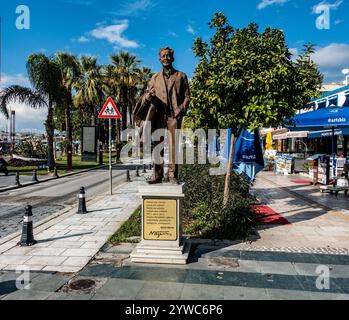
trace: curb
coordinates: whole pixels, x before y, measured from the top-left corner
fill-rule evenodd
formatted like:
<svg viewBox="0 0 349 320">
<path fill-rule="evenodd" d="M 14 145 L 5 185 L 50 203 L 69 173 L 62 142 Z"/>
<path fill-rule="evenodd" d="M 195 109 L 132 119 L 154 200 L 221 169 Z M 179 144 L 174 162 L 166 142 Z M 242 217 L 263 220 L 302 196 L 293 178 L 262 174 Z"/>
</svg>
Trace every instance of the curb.
<svg viewBox="0 0 349 320">
<path fill-rule="evenodd" d="M 30 182 L 23 184 L 20 186 L 12 186 L 1 189 L 0 188 L 0 193 L 17 189 L 20 189 L 24 187 L 36 185 L 40 183 L 47 182 L 47 181 L 56 180 L 62 178 L 79 174 L 107 167 L 109 167 L 109 165 L 100 165 L 102 166 L 97 166 L 92 168 L 86 169 L 79 171 L 65 174 L 58 177 L 58 178 L 52 177 L 42 180 L 37 181 L 39 182 Z M 111 164 L 114 165 L 116 164 Z"/>
</svg>

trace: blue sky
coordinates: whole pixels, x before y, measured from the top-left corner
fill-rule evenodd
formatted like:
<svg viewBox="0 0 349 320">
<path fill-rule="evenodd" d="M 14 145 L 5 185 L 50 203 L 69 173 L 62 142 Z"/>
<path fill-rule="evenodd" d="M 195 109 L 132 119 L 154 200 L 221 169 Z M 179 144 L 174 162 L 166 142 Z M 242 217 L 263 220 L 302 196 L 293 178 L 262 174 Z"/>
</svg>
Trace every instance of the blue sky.
<svg viewBox="0 0 349 320">
<path fill-rule="evenodd" d="M 268 26 L 284 30 L 289 48 L 296 54 L 305 42 L 313 42 L 318 46 L 314 57 L 325 77 L 326 82 L 339 81 L 344 79 L 341 70 L 349 67 L 349 42 L 348 38 L 349 22 L 349 0 L 332 0 L 328 1 L 312 0 L 250 0 L 246 1 L 230 0 L 179 0 L 175 1 L 153 0 L 57 0 L 53 1 L 33 0 L 0 0 L 0 15 L 2 19 L 2 47 L 0 88 L 13 84 L 28 85 L 25 67 L 26 58 L 30 53 L 41 52 L 50 55 L 58 51 L 67 51 L 78 55 L 89 54 L 97 56 L 101 64 L 107 63 L 109 54 L 122 50 L 126 50 L 136 54 L 143 64 L 157 71 L 160 67 L 158 60 L 158 48 L 169 45 L 175 49 L 175 67 L 192 77 L 196 62 L 192 50 L 194 38 L 200 36 L 207 40 L 212 34 L 207 24 L 215 12 L 220 11 L 224 12 L 232 25 L 236 28 L 241 28 L 252 22 L 257 22 L 262 30 Z M 16 7 L 25 4 L 30 10 L 30 30 L 20 30 L 16 29 Z M 315 20 L 321 15 L 314 13 L 316 7 L 326 4 L 330 6 L 330 29 L 317 29 Z M 45 117 L 43 111 L 38 111 L 37 116 L 33 111 L 33 119 L 28 119 L 28 115 L 18 122 L 18 127 L 42 129 L 42 121 Z M 25 111 L 25 106 L 16 106 L 19 118 Z M 5 126 L 3 118 L 0 118 L 0 131 Z M 42 115 L 38 121 L 38 114 Z"/>
</svg>

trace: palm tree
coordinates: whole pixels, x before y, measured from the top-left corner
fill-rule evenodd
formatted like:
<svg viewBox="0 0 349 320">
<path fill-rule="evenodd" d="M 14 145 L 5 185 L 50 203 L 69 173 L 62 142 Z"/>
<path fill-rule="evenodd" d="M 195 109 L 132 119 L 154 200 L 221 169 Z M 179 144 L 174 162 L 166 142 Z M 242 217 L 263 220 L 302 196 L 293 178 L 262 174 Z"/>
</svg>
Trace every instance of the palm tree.
<svg viewBox="0 0 349 320">
<path fill-rule="evenodd" d="M 97 58 L 89 56 L 81 56 L 79 60 L 79 67 L 80 71 L 79 76 L 76 81 L 74 85 L 74 89 L 76 90 L 76 94 L 74 98 L 74 101 L 77 107 L 79 107 L 83 115 L 87 115 L 90 119 L 89 123 L 92 125 L 96 125 L 97 112 L 98 108 L 101 104 L 104 96 L 102 89 L 102 81 L 101 66 L 97 62 Z"/>
<path fill-rule="evenodd" d="M 48 113 L 46 123 L 46 127 L 48 143 L 48 166 L 51 171 L 54 167 L 55 163 L 53 146 L 54 130 L 54 105 L 58 104 L 62 101 L 61 74 L 59 67 L 52 59 L 42 54 L 33 54 L 28 57 L 27 64 L 27 70 L 30 82 L 34 89 L 47 97 Z"/>
<path fill-rule="evenodd" d="M 63 93 L 62 106 L 60 106 L 64 108 L 65 113 L 67 140 L 67 171 L 72 171 L 72 127 L 71 114 L 73 105 L 73 101 L 72 90 L 74 85 L 77 81 L 79 79 L 80 71 L 78 62 L 75 56 L 67 53 L 55 53 L 54 61 L 59 67 L 61 74 Z"/>
<path fill-rule="evenodd" d="M 48 166 L 51 171 L 54 167 L 55 163 L 54 158 L 53 146 L 54 128 L 54 120 L 53 116 L 54 110 L 54 105 L 60 103 L 62 98 L 61 83 L 61 76 L 59 68 L 54 61 L 43 54 L 33 54 L 28 57 L 27 64 L 27 70 L 30 82 L 33 88 L 34 89 L 17 86 L 11 86 L 3 90 L 0 97 L 0 109 L 4 110 L 10 102 L 16 101 L 29 104 L 32 108 L 38 108 L 46 106 L 48 109 L 47 119 L 45 124 L 46 128 L 48 144 Z"/>
<path fill-rule="evenodd" d="M 120 52 L 119 54 L 115 54 L 110 56 L 111 63 L 114 69 L 114 73 L 118 80 L 118 84 L 122 106 L 122 130 L 125 130 L 127 127 L 127 113 L 129 113 L 129 122 L 132 126 L 133 122 L 132 115 L 133 106 L 130 100 L 130 92 L 136 87 L 137 83 L 137 75 L 139 71 L 138 66 L 140 62 L 135 56 L 127 52 Z"/>
<path fill-rule="evenodd" d="M 26 103 L 35 109 L 45 107 L 47 107 L 46 97 L 40 93 L 33 90 L 29 88 L 23 87 L 17 85 L 13 85 L 3 89 L 0 95 L 0 110 L 3 110 L 4 115 L 8 118 L 7 106 L 12 102 Z"/>
<path fill-rule="evenodd" d="M 152 69 L 143 66 L 139 71 L 137 75 L 138 79 L 139 89 L 140 89 L 139 94 L 142 95 L 143 95 L 147 87 L 149 81 L 153 75 L 154 73 L 150 70 Z"/>
<path fill-rule="evenodd" d="M 7 120 L 9 117 L 9 115 L 6 103 L 5 105 L 0 104 L 0 113 L 2 113 L 5 117 Z M 0 100 L 1 98 L 2 92 L 0 95 Z"/>
</svg>

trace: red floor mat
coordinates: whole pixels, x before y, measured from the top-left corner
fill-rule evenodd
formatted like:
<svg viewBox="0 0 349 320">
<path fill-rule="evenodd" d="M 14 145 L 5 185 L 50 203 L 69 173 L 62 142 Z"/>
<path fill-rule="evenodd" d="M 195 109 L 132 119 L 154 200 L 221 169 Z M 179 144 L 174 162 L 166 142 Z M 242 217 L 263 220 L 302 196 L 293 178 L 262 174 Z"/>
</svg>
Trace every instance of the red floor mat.
<svg viewBox="0 0 349 320">
<path fill-rule="evenodd" d="M 291 180 L 291 182 L 298 184 L 304 184 L 308 185 L 312 184 L 312 182 L 308 180 Z"/>
<path fill-rule="evenodd" d="M 253 211 L 258 215 L 259 215 L 258 220 L 261 224 L 283 225 L 290 224 L 290 222 L 286 219 L 277 213 L 269 207 L 265 205 L 255 205 L 251 206 Z"/>
</svg>

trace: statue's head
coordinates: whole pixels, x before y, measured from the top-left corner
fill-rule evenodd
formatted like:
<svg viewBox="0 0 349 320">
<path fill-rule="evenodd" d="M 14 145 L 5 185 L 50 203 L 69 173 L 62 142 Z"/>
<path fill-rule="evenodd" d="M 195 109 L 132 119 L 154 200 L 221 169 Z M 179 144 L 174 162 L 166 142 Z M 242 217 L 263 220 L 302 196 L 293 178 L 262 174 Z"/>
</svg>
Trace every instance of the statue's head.
<svg viewBox="0 0 349 320">
<path fill-rule="evenodd" d="M 163 47 L 165 48 L 161 48 L 159 52 L 160 57 L 160 61 L 164 68 L 172 67 L 172 63 L 174 62 L 174 50 L 168 47 Z"/>
</svg>

